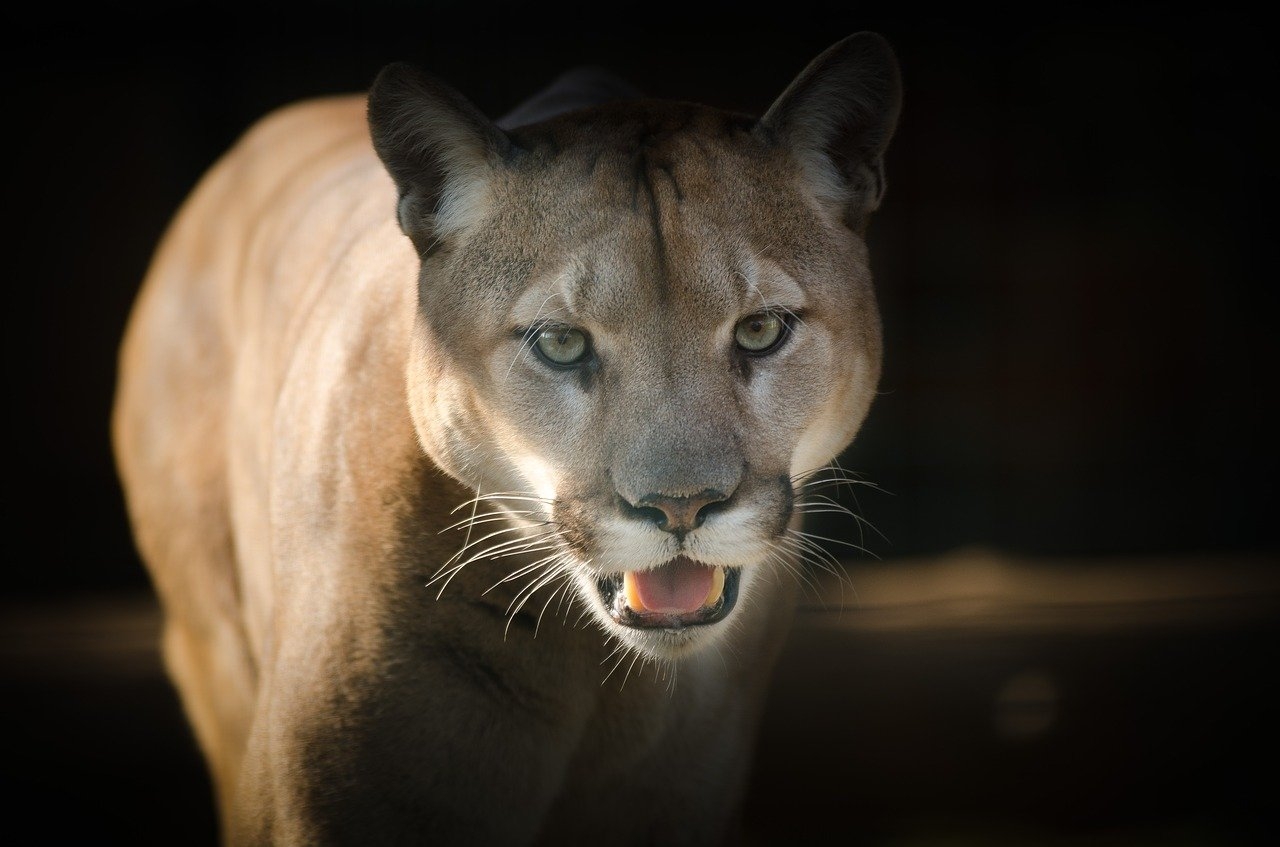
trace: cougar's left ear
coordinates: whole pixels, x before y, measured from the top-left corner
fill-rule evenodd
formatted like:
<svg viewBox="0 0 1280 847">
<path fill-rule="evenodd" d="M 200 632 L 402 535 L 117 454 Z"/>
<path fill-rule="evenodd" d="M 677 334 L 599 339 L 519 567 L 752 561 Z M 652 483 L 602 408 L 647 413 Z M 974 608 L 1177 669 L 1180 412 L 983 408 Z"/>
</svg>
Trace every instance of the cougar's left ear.
<svg viewBox="0 0 1280 847">
<path fill-rule="evenodd" d="M 511 151 L 511 140 L 462 95 L 448 85 L 403 62 L 386 66 L 375 79 L 368 96 L 367 116 L 374 147 L 398 188 L 399 198 L 397 213 L 400 226 L 413 242 L 420 255 L 425 257 L 438 243 L 477 220 L 482 215 L 494 171 Z"/>
<path fill-rule="evenodd" d="M 860 32 L 841 40 L 814 59 L 797 77 L 757 123 L 756 132 L 770 142 L 786 146 L 801 164 L 809 189 L 824 202 L 833 204 L 847 226 L 862 233 L 871 214 L 879 205 L 885 190 L 883 157 L 895 129 L 901 102 L 901 82 L 897 60 L 888 42 L 877 33 Z"/>
</svg>

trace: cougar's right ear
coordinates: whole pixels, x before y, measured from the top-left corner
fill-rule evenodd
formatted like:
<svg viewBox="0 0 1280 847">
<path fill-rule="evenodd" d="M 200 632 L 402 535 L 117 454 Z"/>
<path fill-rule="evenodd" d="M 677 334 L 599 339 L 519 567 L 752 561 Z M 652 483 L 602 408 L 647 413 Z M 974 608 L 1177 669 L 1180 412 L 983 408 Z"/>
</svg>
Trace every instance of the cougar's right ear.
<svg viewBox="0 0 1280 847">
<path fill-rule="evenodd" d="M 470 102 L 451 87 L 405 63 L 394 63 L 384 68 L 375 79 L 368 96 L 367 116 L 374 147 L 398 188 L 397 222 L 423 258 L 439 243 L 482 217 L 493 172 L 511 151 L 511 140 Z"/>
</svg>

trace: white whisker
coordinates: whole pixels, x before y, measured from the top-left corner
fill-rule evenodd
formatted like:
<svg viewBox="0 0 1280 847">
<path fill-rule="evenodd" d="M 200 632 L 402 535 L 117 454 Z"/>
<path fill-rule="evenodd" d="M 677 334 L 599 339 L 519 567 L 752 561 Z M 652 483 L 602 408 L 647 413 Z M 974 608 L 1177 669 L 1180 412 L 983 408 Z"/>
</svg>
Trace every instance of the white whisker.
<svg viewBox="0 0 1280 847">
<path fill-rule="evenodd" d="M 619 687 L 619 690 L 623 690 L 634 668 L 637 661 L 642 659 L 643 655 L 640 651 L 635 651 L 635 654 L 627 670 Z M 641 666 L 643 668 L 643 662 Z"/>
<path fill-rule="evenodd" d="M 532 587 L 527 587 L 520 592 L 525 595 L 513 610 L 509 611 L 508 623 L 504 631 L 504 640 L 509 630 L 510 626 L 516 616 L 537 591 L 557 578 L 566 578 L 569 574 L 564 570 L 562 565 L 553 564 L 546 569 L 550 572 L 534 580 Z M 540 611 L 535 623 L 534 636 L 536 638 L 542 615 Z M 546 611 L 544 606 L 542 611 Z"/>
<path fill-rule="evenodd" d="M 603 686 L 626 658 L 630 648 L 625 645 L 620 644 L 619 646 L 622 651 L 622 653 L 618 660 L 610 669 L 601 682 L 601 686 Z M 614 655 L 612 652 L 610 656 Z"/>
<path fill-rule="evenodd" d="M 879 557 L 864 547 L 852 542 L 792 529 L 788 529 L 787 532 L 794 535 L 799 535 L 811 540 L 824 541 L 849 547 L 879 560 Z"/>
<path fill-rule="evenodd" d="M 766 552 L 767 560 L 781 565 L 782 569 L 792 577 L 800 588 L 806 592 L 812 591 L 816 597 L 821 595 L 818 586 L 811 576 L 802 568 L 792 561 L 792 557 L 789 553 L 777 549 L 780 545 L 772 542 Z M 803 556 L 796 556 L 803 561 Z"/>
<path fill-rule="evenodd" d="M 495 530 L 476 540 L 466 544 L 457 551 L 453 555 L 445 564 L 447 566 L 464 555 L 468 549 L 484 543 L 490 539 L 514 532 L 524 532 L 526 528 L 518 525 L 514 525 Z M 510 539 L 488 549 L 493 550 L 506 545 L 513 544 L 532 539 L 523 536 L 516 539 Z M 551 529 L 538 533 L 534 538 L 541 538 L 555 533 L 558 530 Z"/>
<path fill-rule="evenodd" d="M 520 345 L 508 368 L 504 379 L 509 378 L 512 370 L 522 354 L 536 342 L 537 338 L 536 333 L 530 332 L 521 340 Z M 540 303 L 530 324 L 530 329 L 536 327 L 542 319 L 542 310 L 551 299 L 558 293 L 557 289 L 553 288 Z M 560 309 L 550 312 L 548 317 L 558 314 L 564 309 Z"/>
<path fill-rule="evenodd" d="M 522 577 L 562 556 L 562 552 L 558 551 L 521 567 L 501 578 L 482 593 L 485 594 L 497 588 L 502 584 L 513 581 Z"/>
<path fill-rule="evenodd" d="M 512 510 L 508 512 L 491 512 L 467 518 L 456 522 L 441 530 L 436 534 L 441 534 L 467 526 L 471 526 L 498 521 L 509 520 L 513 517 L 535 514 L 533 510 Z M 541 523 L 550 523 L 546 521 Z"/>
<path fill-rule="evenodd" d="M 463 566 L 482 559 L 495 559 L 530 551 L 535 547 L 559 536 L 559 530 L 553 529 L 542 532 L 532 537 L 524 537 L 507 540 L 475 552 L 463 562 Z"/>
<path fill-rule="evenodd" d="M 481 502 L 525 501 L 537 503 L 543 505 L 551 505 L 555 502 L 547 498 L 520 492 L 496 492 L 488 494 L 484 494 L 463 502 L 450 511 L 454 513 L 468 506 Z"/>
<path fill-rule="evenodd" d="M 542 619 L 551 603 L 559 596 L 562 603 L 567 594 L 565 590 L 570 584 L 572 573 L 566 570 L 560 574 L 561 580 L 561 584 L 551 594 L 540 610 L 535 623 L 534 634 L 535 639 L 540 628 Z"/>
</svg>

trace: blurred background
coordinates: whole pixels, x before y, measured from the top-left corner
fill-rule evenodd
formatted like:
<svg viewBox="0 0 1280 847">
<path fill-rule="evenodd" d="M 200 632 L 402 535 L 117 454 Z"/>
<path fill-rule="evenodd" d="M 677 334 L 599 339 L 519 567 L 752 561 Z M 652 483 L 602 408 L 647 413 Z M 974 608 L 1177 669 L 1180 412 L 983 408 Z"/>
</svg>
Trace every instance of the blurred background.
<svg viewBox="0 0 1280 847">
<path fill-rule="evenodd" d="M 1041 5 L 784 2 L 771 7 L 685 3 L 531 4 L 387 1 L 247 4 L 236 2 L 79 9 L 11 5 L 6 12 L 8 325 L 5 335 L 11 442 L 10 549 L 0 623 L 0 699 L 12 724 L 2 744 L 18 817 L 40 813 L 47 844 L 84 838 L 123 844 L 214 844 L 208 784 L 154 651 L 155 608 L 125 520 L 106 431 L 119 341 L 129 306 L 164 226 L 204 170 L 262 113 L 305 96 L 362 91 L 386 62 L 409 59 L 444 78 L 496 117 L 576 63 L 608 66 L 652 94 L 759 113 L 821 49 L 854 30 L 878 30 L 895 45 L 905 76 L 905 111 L 887 160 L 889 193 L 868 234 L 886 331 L 882 393 L 843 465 L 872 484 L 839 494 L 875 531 L 836 515 L 815 524 L 847 571 L 849 584 L 810 592 L 771 696 L 747 809 L 748 837 L 756 844 L 1240 844 L 1262 842 L 1277 811 L 1275 670 L 1280 593 L 1270 495 L 1277 466 L 1273 240 L 1276 57 L 1263 26 L 1227 3 L 1171 10 L 1147 3 Z"/>
</svg>

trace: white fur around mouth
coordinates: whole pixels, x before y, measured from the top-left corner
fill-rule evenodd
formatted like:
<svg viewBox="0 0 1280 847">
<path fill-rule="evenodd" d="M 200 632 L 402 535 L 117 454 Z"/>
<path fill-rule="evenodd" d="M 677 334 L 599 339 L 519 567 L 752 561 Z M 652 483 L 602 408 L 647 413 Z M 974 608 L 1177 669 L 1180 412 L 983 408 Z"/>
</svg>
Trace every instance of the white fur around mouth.
<svg viewBox="0 0 1280 847">
<path fill-rule="evenodd" d="M 608 616 L 617 624 L 636 629 L 679 629 L 716 623 L 728 616 L 736 603 L 741 569 L 704 565 L 680 556 L 659 567 L 645 571 L 629 571 L 597 579 L 597 589 Z"/>
</svg>

